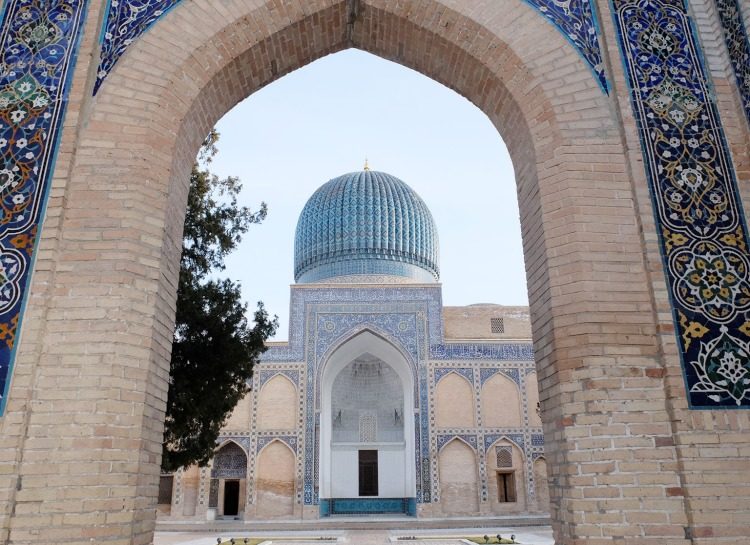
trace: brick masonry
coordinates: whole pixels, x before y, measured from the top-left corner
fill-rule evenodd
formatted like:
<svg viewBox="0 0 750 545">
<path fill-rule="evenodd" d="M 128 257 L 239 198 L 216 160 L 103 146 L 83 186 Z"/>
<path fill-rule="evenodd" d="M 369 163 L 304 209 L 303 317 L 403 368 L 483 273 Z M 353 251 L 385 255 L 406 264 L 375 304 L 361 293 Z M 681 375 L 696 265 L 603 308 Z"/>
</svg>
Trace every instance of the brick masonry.
<svg viewBox="0 0 750 545">
<path fill-rule="evenodd" d="M 679 320 L 674 320 L 673 284 L 662 258 L 662 230 L 656 226 L 649 188 L 655 174 L 648 169 L 631 94 L 631 61 L 621 55 L 623 1 L 595 0 L 603 64 L 610 84 L 606 95 L 587 61 L 528 3 L 454 0 L 288 0 L 185 0 L 170 10 L 127 48 L 94 97 L 105 2 L 90 2 L 82 26 L 42 230 L 0 432 L 0 543 L 143 544 L 151 542 L 177 266 L 188 170 L 203 135 L 231 107 L 262 86 L 319 57 L 354 46 L 403 64 L 455 89 L 488 114 L 509 147 L 516 171 L 550 481 L 551 510 L 558 544 L 741 544 L 750 536 L 750 483 L 736 477 L 750 472 L 750 411 L 690 409 L 681 356 L 685 353 Z M 649 0 L 649 10 L 683 10 L 715 112 L 713 122 L 724 135 L 724 176 L 737 180 L 736 218 L 747 213 L 750 172 L 748 125 L 719 13 L 713 0 Z M 739 321 L 734 344 L 748 343 Z M 750 5 L 739 1 L 746 26 Z M 6 13 L 16 2 L 5 0 Z"/>
</svg>

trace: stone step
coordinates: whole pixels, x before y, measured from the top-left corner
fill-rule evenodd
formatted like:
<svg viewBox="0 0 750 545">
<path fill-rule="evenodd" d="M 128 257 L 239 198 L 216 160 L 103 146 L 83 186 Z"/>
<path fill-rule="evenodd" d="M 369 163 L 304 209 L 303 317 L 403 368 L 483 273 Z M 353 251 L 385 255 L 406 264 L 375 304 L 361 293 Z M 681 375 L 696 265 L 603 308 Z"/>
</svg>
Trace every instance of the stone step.
<svg viewBox="0 0 750 545">
<path fill-rule="evenodd" d="M 255 520 L 176 521 L 162 520 L 157 522 L 157 532 L 204 532 L 251 531 L 255 532 L 266 531 L 280 532 L 287 531 L 311 531 L 318 535 L 324 535 L 325 531 L 346 530 L 403 530 L 473 528 L 493 528 L 535 526 L 547 526 L 551 523 L 548 515 L 517 515 L 497 517 L 435 518 L 417 518 L 406 516 L 381 516 L 365 517 L 350 515 L 338 515 L 320 519 L 285 521 L 266 520 L 262 521 Z"/>
</svg>

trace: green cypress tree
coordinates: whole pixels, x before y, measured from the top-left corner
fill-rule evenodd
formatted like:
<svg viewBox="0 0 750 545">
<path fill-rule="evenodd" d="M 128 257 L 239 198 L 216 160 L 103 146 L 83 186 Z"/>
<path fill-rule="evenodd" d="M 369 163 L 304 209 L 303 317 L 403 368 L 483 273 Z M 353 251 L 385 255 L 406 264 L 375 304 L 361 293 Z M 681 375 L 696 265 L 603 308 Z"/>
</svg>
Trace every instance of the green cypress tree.
<svg viewBox="0 0 750 545">
<path fill-rule="evenodd" d="M 246 316 L 247 305 L 241 302 L 240 283 L 214 277 L 216 273 L 225 270 L 224 258 L 234 250 L 249 226 L 262 222 L 268 211 L 264 202 L 256 213 L 236 203 L 242 185 L 237 177 L 220 178 L 207 168 L 217 151 L 218 133 L 213 129 L 205 140 L 190 175 L 190 187 L 185 222 L 176 309 L 175 332 L 173 341 L 162 460 L 162 470 L 168 472 L 193 464 L 205 465 L 212 457 L 220 429 L 236 405 L 247 392 L 254 366 L 265 349 L 265 341 L 276 331 L 277 319 L 270 319 L 261 302 L 257 306 L 252 327 Z"/>
</svg>

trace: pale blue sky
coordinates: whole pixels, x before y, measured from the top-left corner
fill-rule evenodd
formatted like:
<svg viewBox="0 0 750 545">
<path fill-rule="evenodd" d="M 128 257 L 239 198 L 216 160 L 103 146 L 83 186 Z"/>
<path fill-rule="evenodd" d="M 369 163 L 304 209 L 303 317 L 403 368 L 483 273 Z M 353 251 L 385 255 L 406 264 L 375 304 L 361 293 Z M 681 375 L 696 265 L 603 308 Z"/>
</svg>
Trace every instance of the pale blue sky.
<svg viewBox="0 0 750 545">
<path fill-rule="evenodd" d="M 297 219 L 306 201 L 321 184 L 342 174 L 362 169 L 366 156 L 372 169 L 385 171 L 405 181 L 422 197 L 434 216 L 439 234 L 444 305 L 492 303 L 526 306 L 527 298 L 514 174 L 508 153 L 497 131 L 484 114 L 460 95 L 419 73 L 361 51 L 352 49 L 323 58 L 259 90 L 228 113 L 218 124 L 220 153 L 211 167 L 218 175 L 238 175 L 244 183 L 242 202 L 255 209 L 262 199 L 269 205 L 268 219 L 247 233 L 239 250 L 228 259 L 226 275 L 242 282 L 243 296 L 254 310 L 256 300 L 263 300 L 270 313 L 279 315 L 280 327 L 274 340 L 288 339 L 289 285 L 293 283 L 293 238 Z"/>
</svg>

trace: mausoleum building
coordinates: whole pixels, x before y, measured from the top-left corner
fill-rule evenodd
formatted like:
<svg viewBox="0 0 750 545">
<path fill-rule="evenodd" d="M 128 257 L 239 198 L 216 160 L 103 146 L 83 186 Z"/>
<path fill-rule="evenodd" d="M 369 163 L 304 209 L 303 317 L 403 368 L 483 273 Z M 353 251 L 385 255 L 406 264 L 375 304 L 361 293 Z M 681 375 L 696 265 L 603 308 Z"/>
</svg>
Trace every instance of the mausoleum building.
<svg viewBox="0 0 750 545">
<path fill-rule="evenodd" d="M 543 513 L 550 508 L 528 308 L 485 304 L 444 308 L 441 296 L 438 231 L 427 205 L 407 184 L 392 175 L 367 169 L 330 180 L 313 194 L 300 214 L 295 237 L 295 283 L 292 287 L 289 342 L 271 344 L 254 374 L 251 392 L 241 401 L 224 427 L 212 463 L 206 468 L 192 467 L 161 478 L 160 512 L 171 519 L 200 519 L 219 517 L 300 519 L 343 514 L 401 514 L 430 517 Z"/>
</svg>

